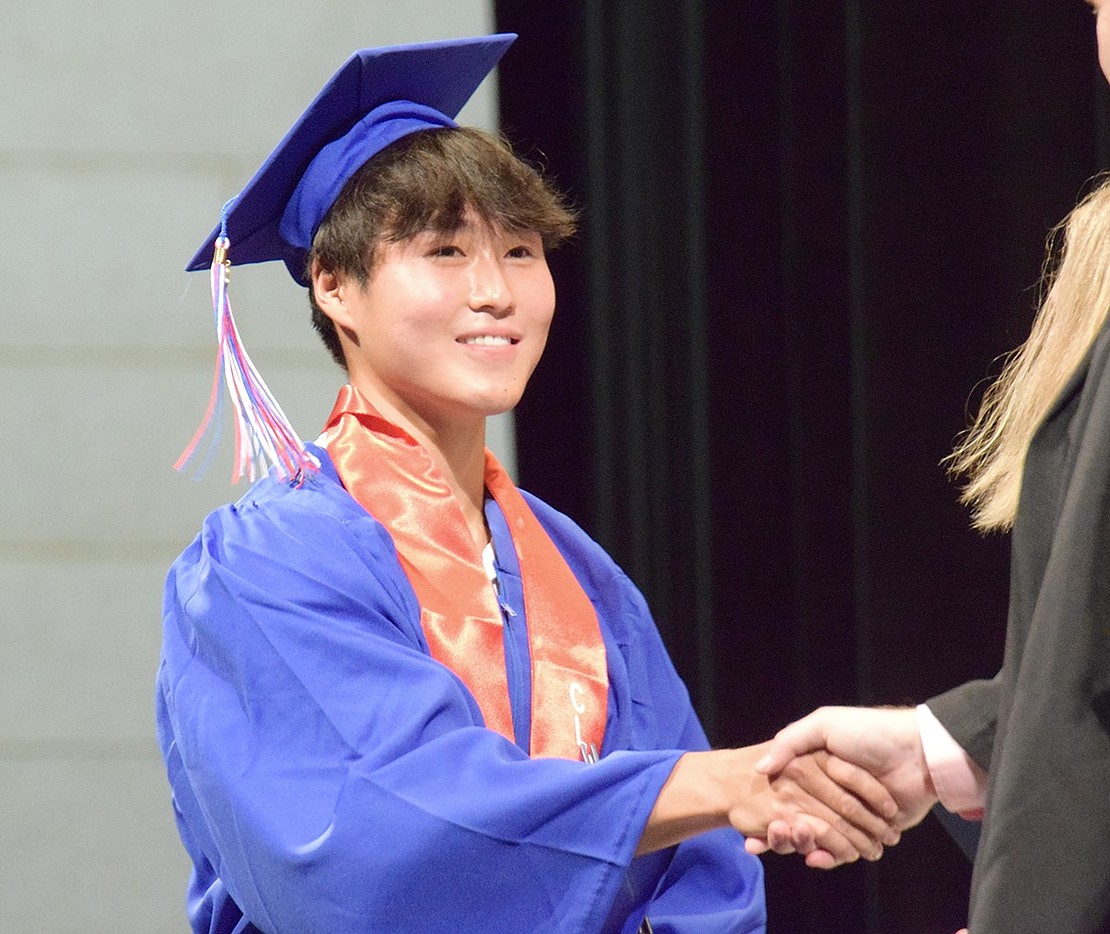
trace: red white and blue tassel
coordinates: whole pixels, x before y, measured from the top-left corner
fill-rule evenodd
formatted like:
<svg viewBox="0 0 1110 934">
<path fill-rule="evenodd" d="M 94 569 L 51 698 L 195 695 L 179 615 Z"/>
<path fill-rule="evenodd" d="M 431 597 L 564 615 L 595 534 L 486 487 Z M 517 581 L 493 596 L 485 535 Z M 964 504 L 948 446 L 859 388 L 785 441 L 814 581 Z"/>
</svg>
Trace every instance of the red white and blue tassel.
<svg viewBox="0 0 1110 934">
<path fill-rule="evenodd" d="M 223 396 L 225 387 L 232 402 L 235 426 L 235 457 L 231 482 L 236 483 L 244 476 L 253 481 L 273 468 L 280 479 L 301 480 L 318 469 L 318 462 L 307 450 L 254 365 L 243 345 L 232 314 L 228 290 L 230 272 L 229 241 L 226 235 L 226 216 L 230 203 L 224 207 L 220 236 L 216 240 L 211 272 L 211 284 L 218 342 L 218 353 L 208 406 L 200 426 L 173 467 L 180 471 L 187 469 L 207 439 L 208 453 L 195 474 L 200 477 L 209 467 L 222 431 Z"/>
</svg>

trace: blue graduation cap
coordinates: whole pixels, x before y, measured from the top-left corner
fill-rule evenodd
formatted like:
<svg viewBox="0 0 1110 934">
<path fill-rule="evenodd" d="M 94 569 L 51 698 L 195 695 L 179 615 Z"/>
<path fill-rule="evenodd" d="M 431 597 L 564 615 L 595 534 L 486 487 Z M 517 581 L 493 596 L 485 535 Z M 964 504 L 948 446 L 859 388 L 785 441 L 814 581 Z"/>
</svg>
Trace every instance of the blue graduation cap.
<svg viewBox="0 0 1110 934">
<path fill-rule="evenodd" d="M 513 33 L 358 50 L 337 71 L 250 180 L 225 209 L 223 219 L 186 266 L 190 272 L 210 266 L 216 242 L 223 235 L 234 248 L 227 258 L 235 265 L 283 259 L 295 280 L 305 286 L 304 263 L 315 230 L 349 178 L 373 155 L 409 133 L 433 127 L 454 126 L 455 117 L 517 36 Z"/>
<path fill-rule="evenodd" d="M 245 474 L 251 480 L 270 463 L 282 477 L 306 475 L 316 465 L 244 350 L 232 316 L 227 292 L 228 266 L 282 260 L 295 280 L 306 287 L 305 261 L 317 228 L 347 182 L 373 155 L 410 133 L 431 128 L 455 126 L 455 117 L 516 38 L 513 33 L 487 36 L 359 50 L 349 58 L 315 98 L 239 194 L 225 204 L 220 222 L 186 266 L 188 271 L 210 268 L 219 350 L 212 393 L 204 420 L 174 468 L 183 469 L 192 461 L 201 441 L 208 437 L 213 450 L 218 439 L 223 390 L 226 385 L 235 410 L 237 451 L 232 483 Z"/>
</svg>

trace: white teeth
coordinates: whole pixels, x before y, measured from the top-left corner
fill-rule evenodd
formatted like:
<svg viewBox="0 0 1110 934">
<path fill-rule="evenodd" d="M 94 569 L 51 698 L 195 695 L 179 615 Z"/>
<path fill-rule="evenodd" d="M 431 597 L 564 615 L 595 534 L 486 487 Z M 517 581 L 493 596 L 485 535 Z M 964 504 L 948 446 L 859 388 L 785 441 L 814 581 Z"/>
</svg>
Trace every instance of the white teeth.
<svg viewBox="0 0 1110 934">
<path fill-rule="evenodd" d="M 462 342 L 466 344 L 493 345 L 508 345 L 512 343 L 510 338 L 501 336 L 485 335 L 476 336 L 465 338 Z"/>
</svg>

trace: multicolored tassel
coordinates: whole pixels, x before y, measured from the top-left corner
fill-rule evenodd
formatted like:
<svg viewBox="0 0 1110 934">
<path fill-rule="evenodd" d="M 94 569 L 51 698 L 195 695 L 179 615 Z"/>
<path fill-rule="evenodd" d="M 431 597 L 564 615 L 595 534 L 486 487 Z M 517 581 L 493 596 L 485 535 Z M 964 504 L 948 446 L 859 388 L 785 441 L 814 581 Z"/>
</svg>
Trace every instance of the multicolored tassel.
<svg viewBox="0 0 1110 934">
<path fill-rule="evenodd" d="M 223 394 L 226 387 L 233 406 L 235 419 L 235 459 L 231 482 L 236 484 L 244 475 L 252 482 L 272 467 L 281 479 L 304 479 L 320 466 L 307 450 L 246 352 L 233 318 L 228 291 L 230 271 L 230 243 L 226 235 L 226 219 L 231 201 L 224 207 L 220 235 L 216 240 L 211 272 L 211 284 L 218 342 L 218 353 L 208 406 L 200 426 L 173 467 L 180 471 L 187 468 L 207 438 L 208 453 L 195 475 L 200 477 L 209 467 L 222 431 Z"/>
</svg>

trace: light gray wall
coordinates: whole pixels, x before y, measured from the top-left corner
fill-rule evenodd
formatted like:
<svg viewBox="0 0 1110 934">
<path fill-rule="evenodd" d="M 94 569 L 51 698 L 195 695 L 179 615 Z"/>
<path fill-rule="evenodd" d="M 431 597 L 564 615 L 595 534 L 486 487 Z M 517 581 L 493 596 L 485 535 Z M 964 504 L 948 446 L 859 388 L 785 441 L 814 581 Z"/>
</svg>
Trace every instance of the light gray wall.
<svg viewBox="0 0 1110 934">
<path fill-rule="evenodd" d="M 207 275 L 182 273 L 183 265 L 218 219 L 219 207 L 235 192 L 343 59 L 357 47 L 489 32 L 492 20 L 486 0 L 354 0 L 161 3 L 131 1 L 6 3 L 0 15 L 0 264 L 0 409 L 4 415 L 0 471 L 5 488 L 0 536 L 0 932 L 183 932 L 187 865 L 172 825 L 168 791 L 152 733 L 152 684 L 159 644 L 161 586 L 168 565 L 194 534 L 205 512 L 242 491 L 230 489 L 228 451 L 201 483 L 170 470 L 203 413 L 215 358 Z M 303 293 L 273 265 L 235 270 L 232 302 L 247 346 L 298 430 L 310 438 L 320 429 L 341 379 L 308 327 Z M 464 122 L 489 123 L 493 100 L 485 90 L 463 113 Z"/>
</svg>

